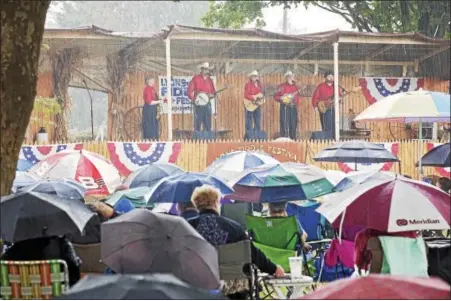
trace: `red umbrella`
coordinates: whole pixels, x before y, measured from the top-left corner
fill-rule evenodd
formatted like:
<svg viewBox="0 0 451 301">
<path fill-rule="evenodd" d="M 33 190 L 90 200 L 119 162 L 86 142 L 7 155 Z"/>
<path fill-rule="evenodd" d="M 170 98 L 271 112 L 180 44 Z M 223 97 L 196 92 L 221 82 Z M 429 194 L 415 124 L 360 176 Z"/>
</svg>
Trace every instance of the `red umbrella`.
<svg viewBox="0 0 451 301">
<path fill-rule="evenodd" d="M 428 278 L 382 275 L 373 274 L 366 277 L 344 279 L 333 282 L 320 289 L 301 298 L 302 299 L 314 299 L 318 300 L 325 299 L 357 299 L 361 300 L 376 299 L 410 299 L 423 300 L 430 299 L 434 300 L 441 299 L 450 299 L 450 286 L 445 282 L 437 278 Z"/>
</svg>

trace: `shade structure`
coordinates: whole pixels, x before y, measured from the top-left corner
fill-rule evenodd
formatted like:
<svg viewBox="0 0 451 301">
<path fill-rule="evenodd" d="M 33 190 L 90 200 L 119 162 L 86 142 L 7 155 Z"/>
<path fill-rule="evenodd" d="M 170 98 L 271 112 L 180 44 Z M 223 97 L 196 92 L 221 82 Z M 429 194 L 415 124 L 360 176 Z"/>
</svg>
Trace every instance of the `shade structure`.
<svg viewBox="0 0 451 301">
<path fill-rule="evenodd" d="M 204 291 L 189 285 L 173 276 L 168 274 L 153 274 L 151 275 L 88 275 L 82 279 L 62 296 L 57 299 L 70 300 L 179 300 L 183 299 L 187 300 L 200 300 L 221 299 Z"/>
<path fill-rule="evenodd" d="M 372 274 L 366 277 L 342 279 L 331 283 L 301 298 L 301 299 L 330 300 L 337 299 L 344 300 L 390 300 L 434 300 L 449 299 L 450 293 L 450 285 L 438 278 L 430 278 L 382 275 Z"/>
<path fill-rule="evenodd" d="M 24 159 L 19 159 L 17 163 L 17 166 L 16 171 L 28 171 L 33 165 L 34 164 L 29 161 Z"/>
<path fill-rule="evenodd" d="M 15 178 L 13 182 L 12 189 L 13 194 L 15 192 L 22 187 L 28 186 L 33 184 L 42 179 L 41 177 L 35 174 L 30 174 L 32 173 L 26 172 L 16 171 Z"/>
<path fill-rule="evenodd" d="M 46 236 L 71 234 L 72 233 L 81 233 L 88 222 L 95 214 L 88 209 L 83 203 L 64 199 L 51 195 L 34 192 L 24 192 L 7 196 L 1 198 L 0 204 L 1 228 L 1 235 L 2 239 L 9 242 L 13 242 Z"/>
<path fill-rule="evenodd" d="M 156 163 L 154 164 L 149 164 L 141 167 L 130 174 L 123 183 L 126 186 L 130 188 L 143 187 L 150 187 L 155 184 L 160 180 L 165 177 L 181 173 L 184 171 L 177 166 L 173 164 L 167 163 Z"/>
<path fill-rule="evenodd" d="M 219 285 L 219 270 L 218 255 L 216 249 L 210 244 L 187 222 L 182 218 L 159 213 L 154 213 L 145 209 L 136 209 L 102 224 L 101 229 L 102 240 L 101 245 L 101 258 L 104 263 L 118 273 L 138 274 L 155 273 L 168 273 L 196 287 L 207 289 L 217 289 Z"/>
<path fill-rule="evenodd" d="M 61 179 L 59 180 L 41 180 L 31 185 L 18 189 L 19 192 L 29 191 L 30 192 L 36 192 L 48 194 L 53 195 L 69 200 L 78 200 L 84 202 L 84 197 L 86 190 L 82 185 L 77 182 L 73 180 L 67 179 Z"/>
<path fill-rule="evenodd" d="M 373 163 L 396 162 L 400 160 L 390 152 L 382 145 L 367 142 L 358 140 L 353 140 L 351 141 L 339 142 L 323 149 L 312 159 L 318 162 L 334 162 L 361 163 L 366 164 Z"/>
<path fill-rule="evenodd" d="M 107 199 L 106 203 L 114 207 L 121 199 L 126 199 L 130 201 L 135 207 L 146 207 L 147 205 L 147 200 L 145 199 L 145 195 L 151 191 L 151 188 L 147 187 L 138 187 L 134 188 L 123 190 L 118 191 L 113 194 Z"/>
<path fill-rule="evenodd" d="M 95 153 L 84 150 L 77 150 L 73 151 L 62 151 L 55 154 L 51 155 L 38 163 L 30 170 L 30 172 L 47 179 L 58 179 L 67 178 L 72 179 L 82 184 L 87 190 L 87 194 L 91 195 L 96 194 L 103 195 L 113 193 L 116 187 L 120 185 L 120 176 L 118 171 L 110 161 L 103 157 Z"/>
<path fill-rule="evenodd" d="M 450 152 L 450 148 L 451 144 L 449 142 L 435 147 L 423 156 L 422 155 L 421 161 L 423 166 L 446 167 L 450 167 L 451 165 Z M 418 166 L 419 165 L 417 161 L 416 166 Z"/>
<path fill-rule="evenodd" d="M 427 183 L 409 179 L 392 173 L 380 172 L 380 176 L 373 176 L 359 184 L 340 192 L 328 195 L 323 198 L 323 204 L 316 210 L 332 223 L 334 227 L 347 226 L 361 226 L 387 232 L 397 232 L 421 230 L 441 230 L 450 228 L 450 195 Z"/>
<path fill-rule="evenodd" d="M 221 194 L 227 194 L 233 192 L 233 190 L 230 186 L 220 179 L 209 174 L 201 173 L 197 173 L 183 172 L 183 173 L 162 179 L 158 183 L 154 185 L 152 189 L 145 197 L 148 203 L 183 203 L 191 200 L 191 196 L 195 188 L 205 185 L 209 185 L 219 190 Z"/>
<path fill-rule="evenodd" d="M 281 163 L 269 155 L 263 152 L 249 151 L 236 151 L 227 154 L 217 159 L 206 168 L 204 172 L 212 174 L 221 178 L 222 179 L 227 181 L 232 184 L 238 175 L 248 168 L 253 168 L 265 164 L 276 164 Z"/>
<path fill-rule="evenodd" d="M 451 116 L 450 111 L 450 94 L 423 90 L 393 94 L 380 100 L 370 106 L 357 116 L 353 121 L 384 121 L 409 123 L 424 122 L 449 122 Z"/>
</svg>

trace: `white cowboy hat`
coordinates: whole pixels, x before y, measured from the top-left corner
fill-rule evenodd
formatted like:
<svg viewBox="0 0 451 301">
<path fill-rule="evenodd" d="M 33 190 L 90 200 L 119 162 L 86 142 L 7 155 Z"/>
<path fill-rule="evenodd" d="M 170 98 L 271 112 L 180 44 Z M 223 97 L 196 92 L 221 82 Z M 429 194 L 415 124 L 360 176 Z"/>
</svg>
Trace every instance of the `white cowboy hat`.
<svg viewBox="0 0 451 301">
<path fill-rule="evenodd" d="M 248 74 L 248 77 L 257 76 L 259 75 L 257 70 L 253 70 L 252 72 Z"/>
<path fill-rule="evenodd" d="M 202 68 L 210 70 L 214 68 L 213 66 L 210 66 L 208 62 L 205 62 L 201 64 L 197 67 L 200 69 L 202 69 Z"/>
<path fill-rule="evenodd" d="M 287 71 L 284 75 L 284 77 L 291 76 L 295 75 L 290 71 Z"/>
</svg>

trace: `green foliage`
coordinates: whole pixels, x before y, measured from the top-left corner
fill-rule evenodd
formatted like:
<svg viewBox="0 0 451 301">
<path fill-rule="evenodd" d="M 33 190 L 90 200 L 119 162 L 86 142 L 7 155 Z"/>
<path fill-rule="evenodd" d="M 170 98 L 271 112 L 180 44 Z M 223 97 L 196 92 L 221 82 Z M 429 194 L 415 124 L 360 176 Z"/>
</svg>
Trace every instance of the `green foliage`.
<svg viewBox="0 0 451 301">
<path fill-rule="evenodd" d="M 36 96 L 34 103 L 33 112 L 34 113 L 40 114 L 48 116 L 62 112 L 61 111 L 61 106 L 60 106 L 55 98 Z"/>
</svg>

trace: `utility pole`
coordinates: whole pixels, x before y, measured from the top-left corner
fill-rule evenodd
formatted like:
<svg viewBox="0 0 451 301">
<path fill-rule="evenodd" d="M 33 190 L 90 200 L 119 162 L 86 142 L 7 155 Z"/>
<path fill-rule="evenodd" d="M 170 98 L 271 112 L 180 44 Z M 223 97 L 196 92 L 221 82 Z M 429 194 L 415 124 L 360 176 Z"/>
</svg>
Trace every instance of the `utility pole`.
<svg viewBox="0 0 451 301">
<path fill-rule="evenodd" d="M 283 34 L 287 34 L 288 28 L 288 13 L 289 7 L 288 5 L 284 5 L 283 16 Z"/>
</svg>

